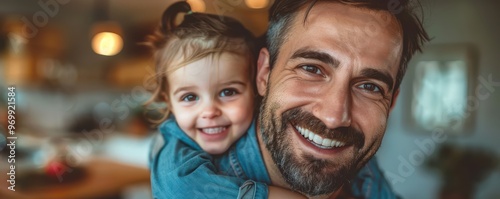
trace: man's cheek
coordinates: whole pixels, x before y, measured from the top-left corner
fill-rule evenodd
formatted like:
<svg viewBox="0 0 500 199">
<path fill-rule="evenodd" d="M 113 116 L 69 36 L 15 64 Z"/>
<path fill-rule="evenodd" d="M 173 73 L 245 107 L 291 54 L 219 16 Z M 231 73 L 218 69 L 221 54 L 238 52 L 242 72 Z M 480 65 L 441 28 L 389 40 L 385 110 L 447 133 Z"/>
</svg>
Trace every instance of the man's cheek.
<svg viewBox="0 0 500 199">
<path fill-rule="evenodd" d="M 364 110 L 355 109 L 352 111 L 356 113 L 353 116 L 353 124 L 355 128 L 359 128 L 365 135 L 366 139 L 369 139 L 382 136 L 386 125 L 387 120 L 387 116 L 383 114 L 379 111 L 365 108 Z"/>
<path fill-rule="evenodd" d="M 371 124 L 371 129 L 368 130 L 365 134 L 370 145 L 373 144 L 376 146 L 375 151 L 380 146 L 382 139 L 385 133 L 386 125 L 386 121 L 385 117 L 380 117 L 385 119 L 380 119 L 380 122 L 378 123 Z M 373 120 L 376 121 L 378 120 Z"/>
<path fill-rule="evenodd" d="M 286 106 L 296 108 L 294 107 L 300 106 L 306 103 L 313 101 L 316 95 L 317 94 L 313 92 L 312 93 L 310 89 L 302 88 L 302 86 L 298 86 L 293 84 L 289 84 L 288 86 L 284 86 L 275 90 L 275 93 L 273 93 L 275 100 L 281 104 L 285 104 Z"/>
<path fill-rule="evenodd" d="M 364 100 L 354 100 L 354 103 L 352 109 L 353 114 L 356 114 L 357 117 L 356 120 L 365 122 L 371 124 L 365 124 L 372 127 L 378 127 L 381 125 L 385 126 L 387 121 L 388 113 L 389 109 L 381 104 L 370 100 L 362 99 Z"/>
</svg>

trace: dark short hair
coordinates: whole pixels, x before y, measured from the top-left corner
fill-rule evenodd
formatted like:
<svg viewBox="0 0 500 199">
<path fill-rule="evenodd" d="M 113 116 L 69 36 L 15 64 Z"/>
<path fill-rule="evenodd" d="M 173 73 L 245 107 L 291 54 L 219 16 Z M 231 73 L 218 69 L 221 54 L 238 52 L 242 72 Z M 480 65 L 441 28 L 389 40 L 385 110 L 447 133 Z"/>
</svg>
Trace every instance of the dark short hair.
<svg viewBox="0 0 500 199">
<path fill-rule="evenodd" d="M 397 20 L 401 26 L 403 38 L 403 50 L 394 90 L 398 89 L 405 73 L 409 62 L 416 51 L 421 51 L 424 43 L 429 41 L 429 37 L 423 27 L 422 22 L 414 12 L 413 4 L 408 0 L 311 0 L 276 0 L 270 10 L 269 15 L 270 20 L 267 35 L 267 45 L 270 56 L 270 67 L 274 65 L 278 56 L 281 46 L 287 38 L 292 22 L 301 8 L 308 6 L 307 14 L 317 1 L 330 2 L 336 2 L 357 7 L 390 12 Z"/>
</svg>

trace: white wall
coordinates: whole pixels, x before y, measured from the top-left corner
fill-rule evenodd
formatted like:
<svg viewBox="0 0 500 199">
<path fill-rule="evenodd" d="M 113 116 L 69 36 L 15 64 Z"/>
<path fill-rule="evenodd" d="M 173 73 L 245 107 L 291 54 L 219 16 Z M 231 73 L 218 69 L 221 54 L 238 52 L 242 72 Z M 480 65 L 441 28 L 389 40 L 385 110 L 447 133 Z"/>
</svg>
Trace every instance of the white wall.
<svg viewBox="0 0 500 199">
<path fill-rule="evenodd" d="M 424 26 L 433 39 L 430 44 L 455 43 L 467 43 L 476 49 L 478 56 L 477 75 L 485 77 L 492 75 L 494 81 L 500 82 L 500 1 L 492 0 L 471 1 L 467 0 L 443 0 L 431 1 L 423 1 L 425 19 Z M 414 141 L 432 140 L 432 133 L 408 127 L 408 121 L 406 121 L 411 93 L 411 78 L 414 74 L 413 70 L 409 70 L 401 88 L 400 98 L 390 117 L 389 123 L 383 143 L 377 155 L 380 165 L 386 173 L 386 178 L 389 173 L 401 175 L 397 168 L 402 164 L 400 157 L 408 160 L 415 151 L 422 151 Z M 474 111 L 475 117 L 475 124 L 467 135 L 457 136 L 448 136 L 445 142 L 471 147 L 487 149 L 496 153 L 500 157 L 500 129 L 500 87 L 495 87 L 489 98 L 480 101 L 478 109 Z M 395 191 L 405 198 L 410 199 L 417 199 L 436 198 L 440 183 L 439 178 L 429 171 L 422 165 L 414 165 L 414 172 L 408 171 L 401 181 L 392 184 Z M 500 169 L 496 169 L 478 188 L 475 198 L 486 199 L 500 199 Z M 414 66 L 413 62 L 410 67 Z"/>
</svg>

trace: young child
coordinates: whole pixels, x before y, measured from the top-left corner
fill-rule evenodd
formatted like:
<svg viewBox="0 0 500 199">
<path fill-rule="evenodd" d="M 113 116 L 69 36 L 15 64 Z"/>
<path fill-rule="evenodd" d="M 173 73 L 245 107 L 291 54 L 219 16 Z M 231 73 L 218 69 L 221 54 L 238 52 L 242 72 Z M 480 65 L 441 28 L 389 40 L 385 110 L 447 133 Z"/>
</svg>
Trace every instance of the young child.
<svg viewBox="0 0 500 199">
<path fill-rule="evenodd" d="M 280 198 L 303 198 L 300 194 L 275 187 L 269 187 L 264 183 L 241 178 L 241 176 L 228 176 L 214 166 L 213 157 L 225 152 L 241 137 L 246 133 L 252 122 L 254 110 L 256 104 L 255 69 L 258 47 L 252 34 L 237 21 L 228 17 L 199 13 L 192 13 L 189 4 L 185 2 L 176 2 L 164 12 L 160 28 L 150 40 L 155 52 L 156 76 L 157 86 L 149 103 L 160 101 L 167 104 L 163 120 L 167 119 L 159 128 L 165 142 L 161 150 L 170 150 L 165 156 L 161 156 L 152 163 L 152 177 L 153 195 L 157 198 L 206 198 L 211 195 L 215 198 L 246 198 L 249 192 L 246 186 L 251 182 L 262 188 L 255 188 L 254 198 L 272 197 L 276 194 Z M 211 183 L 217 185 L 216 193 L 208 188 Z M 181 23 L 176 25 L 179 15 L 185 13 Z"/>
</svg>

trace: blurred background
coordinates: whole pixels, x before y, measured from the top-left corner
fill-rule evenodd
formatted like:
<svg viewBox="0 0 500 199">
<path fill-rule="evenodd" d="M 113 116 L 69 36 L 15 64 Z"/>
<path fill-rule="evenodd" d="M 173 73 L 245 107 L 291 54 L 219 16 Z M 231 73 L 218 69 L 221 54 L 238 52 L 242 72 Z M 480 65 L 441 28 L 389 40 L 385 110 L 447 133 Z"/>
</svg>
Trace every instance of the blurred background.
<svg viewBox="0 0 500 199">
<path fill-rule="evenodd" d="M 157 25 L 163 12 L 174 0 L 1 0 L 0 5 L 0 80 L 0 133 L 1 172 L 10 173 L 8 160 L 10 151 L 8 135 L 8 86 L 15 86 L 16 152 L 16 192 L 7 191 L 9 175 L 2 175 L 0 198 L 151 198 L 149 185 L 148 156 L 149 145 L 156 130 L 144 119 L 148 112 L 140 105 L 149 98 L 147 81 L 153 70 L 150 51 L 141 44 Z M 500 2 L 495 0 L 470 1 L 466 0 L 422 0 L 425 27 L 433 40 L 412 61 L 401 88 L 400 97 L 391 115 L 385 138 L 377 155 L 379 163 L 396 192 L 404 198 L 475 198 L 500 199 L 500 145 L 500 123 L 500 57 L 500 20 Z M 267 10 L 272 1 L 260 0 L 190 0 L 194 11 L 233 16 L 238 19 L 258 37 L 267 29 Z"/>
</svg>

